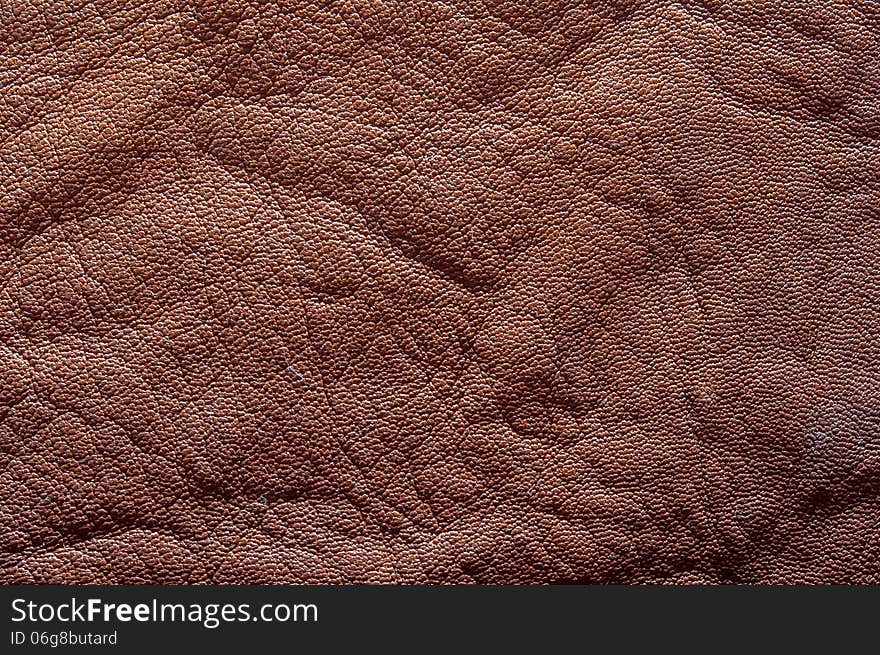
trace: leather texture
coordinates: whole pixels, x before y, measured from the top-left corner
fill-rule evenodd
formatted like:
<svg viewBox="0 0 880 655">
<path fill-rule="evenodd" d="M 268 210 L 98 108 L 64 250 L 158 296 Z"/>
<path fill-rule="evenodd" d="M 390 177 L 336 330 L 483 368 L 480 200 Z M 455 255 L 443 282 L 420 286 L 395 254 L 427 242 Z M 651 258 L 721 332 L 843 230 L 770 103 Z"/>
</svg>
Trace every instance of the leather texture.
<svg viewBox="0 0 880 655">
<path fill-rule="evenodd" d="M 875 0 L 486 0 L 482 1 L 2 0 L 0 12 L 0 581 L 13 583 L 879 583 L 880 571 L 880 7 Z"/>
</svg>

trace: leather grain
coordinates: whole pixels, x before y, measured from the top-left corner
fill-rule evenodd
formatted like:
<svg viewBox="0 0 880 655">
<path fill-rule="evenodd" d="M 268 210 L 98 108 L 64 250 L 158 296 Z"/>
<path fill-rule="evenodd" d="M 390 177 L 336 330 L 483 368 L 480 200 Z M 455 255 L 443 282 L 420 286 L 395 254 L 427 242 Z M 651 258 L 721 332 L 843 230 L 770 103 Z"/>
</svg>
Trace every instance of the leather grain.
<svg viewBox="0 0 880 655">
<path fill-rule="evenodd" d="M 572 583 L 879 583 L 880 566 L 880 6 L 873 0 L 489 0 L 481 1 L 2 0 L 0 14 L 0 578 L 5 583 Z"/>
</svg>

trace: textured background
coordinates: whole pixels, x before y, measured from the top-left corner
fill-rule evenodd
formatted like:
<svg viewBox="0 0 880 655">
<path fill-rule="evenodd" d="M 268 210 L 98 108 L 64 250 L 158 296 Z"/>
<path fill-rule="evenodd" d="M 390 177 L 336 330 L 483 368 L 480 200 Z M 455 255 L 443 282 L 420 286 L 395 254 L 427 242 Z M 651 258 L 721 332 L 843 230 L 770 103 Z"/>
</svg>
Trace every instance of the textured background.
<svg viewBox="0 0 880 655">
<path fill-rule="evenodd" d="M 880 7 L 875 0 L 615 0 L 327 2 L 0 0 L 0 580 L 8 583 L 485 582 L 880 582 Z"/>
</svg>

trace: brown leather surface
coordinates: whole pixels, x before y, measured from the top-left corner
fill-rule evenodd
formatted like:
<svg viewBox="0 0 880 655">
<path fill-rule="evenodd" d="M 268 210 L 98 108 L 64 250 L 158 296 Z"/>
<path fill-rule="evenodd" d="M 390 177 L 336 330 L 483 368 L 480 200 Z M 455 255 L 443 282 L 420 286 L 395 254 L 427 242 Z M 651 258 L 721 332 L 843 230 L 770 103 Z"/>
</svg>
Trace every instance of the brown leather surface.
<svg viewBox="0 0 880 655">
<path fill-rule="evenodd" d="M 0 7 L 0 576 L 5 583 L 257 583 L 880 582 L 880 6 L 873 0 L 639 0 L 246 2 L 242 0 L 5 0 Z"/>
</svg>

